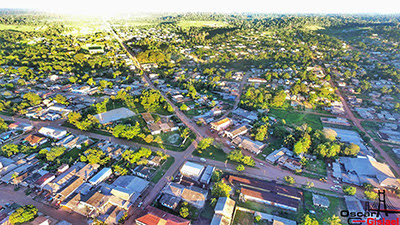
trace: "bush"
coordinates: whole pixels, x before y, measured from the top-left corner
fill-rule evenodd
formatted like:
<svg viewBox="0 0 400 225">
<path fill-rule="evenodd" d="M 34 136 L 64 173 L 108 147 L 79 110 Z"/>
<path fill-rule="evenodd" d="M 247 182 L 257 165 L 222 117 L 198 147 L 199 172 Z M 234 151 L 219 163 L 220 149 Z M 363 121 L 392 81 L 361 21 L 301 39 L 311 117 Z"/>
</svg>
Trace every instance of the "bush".
<svg viewBox="0 0 400 225">
<path fill-rule="evenodd" d="M 27 205 L 17 209 L 16 211 L 11 214 L 9 219 L 12 224 L 21 224 L 32 220 L 37 216 L 38 210 L 35 206 L 31 205 Z"/>
<path fill-rule="evenodd" d="M 347 195 L 355 195 L 356 193 L 356 188 L 351 186 L 345 185 L 343 185 L 343 192 Z"/>
<path fill-rule="evenodd" d="M 285 182 L 291 185 L 295 184 L 295 181 L 293 177 L 289 176 L 285 176 L 284 178 Z"/>
<path fill-rule="evenodd" d="M 370 200 L 374 200 L 378 198 L 378 194 L 376 192 L 370 191 L 365 191 L 364 194 L 366 198 Z"/>
<path fill-rule="evenodd" d="M 236 170 L 240 172 L 240 171 L 244 171 L 245 169 L 245 167 L 241 164 L 237 166 L 236 169 Z"/>
</svg>

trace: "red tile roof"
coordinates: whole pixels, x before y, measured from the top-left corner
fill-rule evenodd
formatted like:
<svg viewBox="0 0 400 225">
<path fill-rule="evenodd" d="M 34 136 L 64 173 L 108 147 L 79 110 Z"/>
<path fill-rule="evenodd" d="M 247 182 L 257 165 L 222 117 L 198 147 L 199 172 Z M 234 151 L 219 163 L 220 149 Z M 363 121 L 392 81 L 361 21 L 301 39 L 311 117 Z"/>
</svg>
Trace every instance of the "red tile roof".
<svg viewBox="0 0 400 225">
<path fill-rule="evenodd" d="M 149 206 L 146 209 L 147 214 L 143 216 L 136 219 L 138 222 L 148 225 L 190 225 L 190 221 L 171 214 L 156 208 Z"/>
</svg>

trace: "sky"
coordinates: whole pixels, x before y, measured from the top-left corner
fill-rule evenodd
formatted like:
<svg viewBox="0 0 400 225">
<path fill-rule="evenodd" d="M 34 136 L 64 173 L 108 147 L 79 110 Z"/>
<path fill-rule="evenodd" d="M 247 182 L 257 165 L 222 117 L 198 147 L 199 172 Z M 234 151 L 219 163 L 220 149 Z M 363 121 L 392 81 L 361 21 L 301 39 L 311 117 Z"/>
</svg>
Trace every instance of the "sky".
<svg viewBox="0 0 400 225">
<path fill-rule="evenodd" d="M 358 14 L 361 13 L 400 14 L 400 0 L 139 0 L 41 0 L 0 0 L 0 8 L 15 8 L 36 9 L 60 13 L 93 15 L 113 15 L 121 13 L 134 12 L 211 12 L 228 13 L 243 12 L 266 13 L 342 13 Z"/>
</svg>

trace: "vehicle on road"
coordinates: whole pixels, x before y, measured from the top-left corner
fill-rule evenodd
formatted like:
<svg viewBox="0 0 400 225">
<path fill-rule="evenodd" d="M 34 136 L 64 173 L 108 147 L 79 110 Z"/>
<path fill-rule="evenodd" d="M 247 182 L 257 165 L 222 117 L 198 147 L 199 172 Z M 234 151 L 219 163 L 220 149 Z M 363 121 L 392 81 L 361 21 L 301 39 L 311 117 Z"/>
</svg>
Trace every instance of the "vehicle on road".
<svg viewBox="0 0 400 225">
<path fill-rule="evenodd" d="M 204 158 L 200 158 L 201 163 L 202 162 L 206 162 L 206 159 Z"/>
</svg>

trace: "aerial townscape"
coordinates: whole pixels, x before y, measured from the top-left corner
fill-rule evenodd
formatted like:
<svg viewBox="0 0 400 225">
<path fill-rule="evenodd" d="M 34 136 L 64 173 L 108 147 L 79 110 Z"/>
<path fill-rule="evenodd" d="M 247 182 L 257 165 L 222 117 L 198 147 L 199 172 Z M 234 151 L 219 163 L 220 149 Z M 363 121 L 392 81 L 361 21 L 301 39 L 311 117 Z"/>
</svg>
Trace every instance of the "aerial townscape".
<svg viewBox="0 0 400 225">
<path fill-rule="evenodd" d="M 350 222 L 350 213 L 358 213 L 357 217 L 399 221 L 400 211 L 400 15 L 317 14 L 207 13 L 167 13 L 127 14 L 110 17 L 48 13 L 36 10 L 0 9 L 0 225 L 18 224 L 47 225 L 115 224 L 144 225 L 316 225 L 363 224 Z"/>
</svg>

